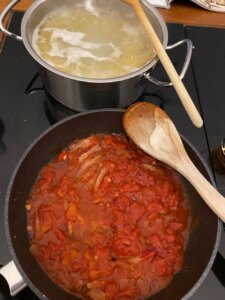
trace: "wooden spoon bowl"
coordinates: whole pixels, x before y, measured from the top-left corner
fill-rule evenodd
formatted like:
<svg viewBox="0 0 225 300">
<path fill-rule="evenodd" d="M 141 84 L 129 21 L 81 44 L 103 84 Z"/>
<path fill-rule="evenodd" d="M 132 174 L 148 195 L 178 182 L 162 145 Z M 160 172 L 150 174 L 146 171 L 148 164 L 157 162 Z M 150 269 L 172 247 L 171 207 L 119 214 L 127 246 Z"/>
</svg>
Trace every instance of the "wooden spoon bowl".
<svg viewBox="0 0 225 300">
<path fill-rule="evenodd" d="M 173 123 L 166 113 L 161 109 L 155 105 L 145 102 L 139 102 L 129 107 L 125 113 L 123 119 L 123 125 L 125 130 L 128 135 L 134 142 L 137 146 L 150 155 L 172 167 L 180 173 L 190 182 L 210 208 L 211 208 L 218 217 L 225 222 L 225 199 L 204 177 L 197 169 L 188 156 L 178 132 Z"/>
</svg>

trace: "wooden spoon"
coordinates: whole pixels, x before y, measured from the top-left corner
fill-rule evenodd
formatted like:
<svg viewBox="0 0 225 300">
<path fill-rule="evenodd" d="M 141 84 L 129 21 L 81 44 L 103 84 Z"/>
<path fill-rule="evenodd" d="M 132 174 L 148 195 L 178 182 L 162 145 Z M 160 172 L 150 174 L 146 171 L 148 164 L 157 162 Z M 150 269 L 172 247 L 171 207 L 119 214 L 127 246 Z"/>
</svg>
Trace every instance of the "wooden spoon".
<svg viewBox="0 0 225 300">
<path fill-rule="evenodd" d="M 128 136 L 133 140 L 135 144 L 148 154 L 163 162 L 177 170 L 180 173 L 191 183 L 203 199 L 219 218 L 225 222 L 225 198 L 205 179 L 192 162 L 188 156 L 178 133 L 173 123 L 166 113 L 158 107 L 152 104 L 145 102 L 141 102 L 131 105 L 123 116 L 123 125 Z"/>
<path fill-rule="evenodd" d="M 197 127 L 202 127 L 203 121 L 190 96 L 185 87 L 171 61 L 159 39 L 152 26 L 141 5 L 139 0 L 122 0 L 132 6 L 138 17 L 142 23 L 148 34 L 152 44 L 155 49 L 158 56 L 174 87 L 186 111 L 193 123 Z"/>
</svg>

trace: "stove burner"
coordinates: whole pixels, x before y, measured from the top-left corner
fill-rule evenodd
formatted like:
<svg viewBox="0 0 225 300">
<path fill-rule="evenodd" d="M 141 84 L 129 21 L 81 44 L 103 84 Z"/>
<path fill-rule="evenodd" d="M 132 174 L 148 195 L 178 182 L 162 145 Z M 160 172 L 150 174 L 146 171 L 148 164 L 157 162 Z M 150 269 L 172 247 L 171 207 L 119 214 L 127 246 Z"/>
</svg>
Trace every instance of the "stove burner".
<svg viewBox="0 0 225 300">
<path fill-rule="evenodd" d="M 38 79 L 39 78 L 39 74 L 37 71 L 37 74 L 36 72 L 34 76 L 33 76 L 25 89 L 25 94 L 27 95 L 31 95 L 37 92 L 41 92 L 45 89 L 42 87 L 33 87 L 33 86 Z"/>
<path fill-rule="evenodd" d="M 70 109 L 63 105 L 51 96 L 48 92 L 44 87 L 44 86 L 39 87 L 35 87 L 36 82 L 40 79 L 38 71 L 32 78 L 25 89 L 25 94 L 29 96 L 30 95 L 37 93 L 43 92 L 44 96 L 44 100 L 45 112 L 50 125 L 52 125 L 61 120 L 78 112 L 74 110 Z"/>
<path fill-rule="evenodd" d="M 45 89 L 45 112 L 49 122 L 52 125 L 57 122 L 69 116 L 71 116 L 74 114 L 78 113 L 78 111 L 75 111 L 70 109 L 63 105 L 52 97 Z"/>
<path fill-rule="evenodd" d="M 25 89 L 25 94 L 29 96 L 35 93 L 43 92 L 45 96 L 45 112 L 48 120 L 51 125 L 67 117 L 77 113 L 80 112 L 67 107 L 60 102 L 56 99 L 46 90 L 44 86 L 35 87 L 36 82 L 40 79 L 39 73 L 37 72 L 31 79 L 30 81 Z M 134 103 L 142 101 L 148 101 L 157 105 L 161 108 L 164 109 L 165 103 L 165 97 L 161 96 L 160 93 L 155 92 L 151 93 L 144 91 L 142 95 L 136 100 L 135 99 Z M 125 109 L 128 107 L 121 107 Z"/>
<path fill-rule="evenodd" d="M 164 109 L 165 105 L 165 98 L 164 98 L 159 94 L 157 92 L 153 93 L 150 93 L 144 92 L 139 98 L 136 102 L 144 101 L 148 101 L 157 105 L 162 109 Z"/>
</svg>

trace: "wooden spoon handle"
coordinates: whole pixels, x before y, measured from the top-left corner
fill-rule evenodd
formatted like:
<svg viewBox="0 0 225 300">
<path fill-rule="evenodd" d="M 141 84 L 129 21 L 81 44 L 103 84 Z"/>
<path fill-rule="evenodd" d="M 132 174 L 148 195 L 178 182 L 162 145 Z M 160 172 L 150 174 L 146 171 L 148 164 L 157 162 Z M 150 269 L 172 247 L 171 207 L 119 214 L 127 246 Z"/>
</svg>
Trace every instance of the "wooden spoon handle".
<svg viewBox="0 0 225 300">
<path fill-rule="evenodd" d="M 133 6 L 136 13 L 146 30 L 155 49 L 158 56 L 168 75 L 186 111 L 193 123 L 197 127 L 202 127 L 203 121 L 190 96 L 185 87 L 178 74 L 166 52 L 159 39 L 153 28 L 142 7 L 139 0 L 124 0 L 128 3 Z"/>
<path fill-rule="evenodd" d="M 192 162 L 189 157 L 185 157 L 185 158 L 182 164 L 182 170 L 178 168 L 176 168 L 193 186 L 202 198 L 206 203 L 219 218 L 224 222 L 225 222 L 225 198 L 211 185 L 199 171 Z"/>
</svg>

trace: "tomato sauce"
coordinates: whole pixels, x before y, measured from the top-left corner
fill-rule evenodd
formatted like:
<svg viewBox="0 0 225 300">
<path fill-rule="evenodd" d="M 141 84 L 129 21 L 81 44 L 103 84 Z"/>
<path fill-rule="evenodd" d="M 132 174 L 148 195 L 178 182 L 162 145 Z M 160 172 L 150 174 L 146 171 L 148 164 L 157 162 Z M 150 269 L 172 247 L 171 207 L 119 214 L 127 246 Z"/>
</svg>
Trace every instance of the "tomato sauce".
<svg viewBox="0 0 225 300">
<path fill-rule="evenodd" d="M 113 134 L 97 134 L 81 140 L 77 140 L 60 153 L 55 159 L 42 168 L 26 203 L 27 215 L 27 225 L 30 242 L 30 250 L 44 270 L 52 280 L 63 288 L 84 298 L 96 300 L 118 299 L 122 300 L 131 299 L 143 299 L 151 296 L 167 286 L 182 266 L 190 219 L 188 205 L 179 176 L 175 171 L 140 150 L 124 136 Z"/>
</svg>

